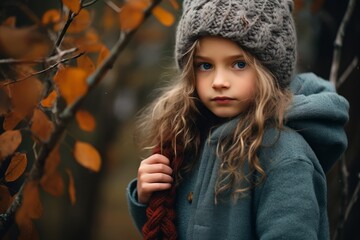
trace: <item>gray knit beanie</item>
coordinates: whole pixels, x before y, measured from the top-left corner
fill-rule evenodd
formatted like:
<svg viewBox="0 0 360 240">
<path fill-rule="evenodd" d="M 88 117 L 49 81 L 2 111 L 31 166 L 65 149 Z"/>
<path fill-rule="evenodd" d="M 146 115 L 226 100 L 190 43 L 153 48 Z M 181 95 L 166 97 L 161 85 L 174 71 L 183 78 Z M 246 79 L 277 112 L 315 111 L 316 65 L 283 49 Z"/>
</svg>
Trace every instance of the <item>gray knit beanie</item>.
<svg viewBox="0 0 360 240">
<path fill-rule="evenodd" d="M 183 5 L 183 12 L 177 28 L 175 51 L 175 58 L 180 69 L 184 68 L 184 56 L 197 38 L 204 36 L 220 36 L 235 41 L 239 46 L 253 55 L 267 68 L 272 72 L 281 88 L 285 88 L 289 85 L 295 65 L 296 57 L 296 34 L 293 19 L 291 15 L 293 4 L 293 0 L 184 0 Z"/>
</svg>

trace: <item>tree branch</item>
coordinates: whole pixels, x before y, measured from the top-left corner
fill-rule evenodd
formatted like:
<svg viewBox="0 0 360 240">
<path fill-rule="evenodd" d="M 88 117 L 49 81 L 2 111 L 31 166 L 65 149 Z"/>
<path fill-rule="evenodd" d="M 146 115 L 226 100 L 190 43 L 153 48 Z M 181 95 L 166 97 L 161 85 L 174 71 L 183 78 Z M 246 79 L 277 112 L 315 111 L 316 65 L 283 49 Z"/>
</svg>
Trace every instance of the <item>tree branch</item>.
<svg viewBox="0 0 360 240">
<path fill-rule="evenodd" d="M 358 57 L 357 56 L 355 57 L 354 58 L 350 64 L 341 76 L 337 82 L 336 88 L 338 88 L 347 80 L 349 76 L 352 72 L 357 66 L 359 61 Z"/>
<path fill-rule="evenodd" d="M 340 62 L 341 56 L 341 52 L 343 45 L 343 39 L 345 34 L 345 30 L 348 23 L 352 15 L 353 11 L 355 7 L 356 0 L 349 0 L 348 6 L 345 14 L 343 18 L 340 26 L 338 30 L 336 38 L 334 44 L 334 49 L 333 58 L 330 75 L 330 81 L 335 87 L 337 84 L 338 77 L 338 73 Z"/>
<path fill-rule="evenodd" d="M 54 132 L 51 136 L 48 142 L 44 143 L 40 149 L 38 155 L 38 157 L 31 168 L 28 179 L 26 178 L 16 197 L 17 200 L 13 201 L 6 213 L 1 216 L 0 221 L 0 238 L 2 238 L 14 222 L 15 215 L 21 204 L 21 199 L 23 192 L 23 187 L 29 180 L 38 180 L 42 177 L 46 160 L 52 149 L 60 142 L 68 124 L 69 124 L 78 108 L 89 93 L 104 77 L 107 72 L 111 69 L 122 51 L 128 43 L 130 39 L 137 30 L 135 29 L 128 32 L 122 32 L 117 42 L 111 50 L 110 54 L 93 74 L 88 77 L 89 90 L 87 94 L 81 97 L 71 105 L 66 108 L 60 116 L 60 120 Z M 144 20 L 148 18 L 151 14 L 152 9 L 159 4 L 162 0 L 154 0 L 147 10 L 144 13 Z"/>
</svg>

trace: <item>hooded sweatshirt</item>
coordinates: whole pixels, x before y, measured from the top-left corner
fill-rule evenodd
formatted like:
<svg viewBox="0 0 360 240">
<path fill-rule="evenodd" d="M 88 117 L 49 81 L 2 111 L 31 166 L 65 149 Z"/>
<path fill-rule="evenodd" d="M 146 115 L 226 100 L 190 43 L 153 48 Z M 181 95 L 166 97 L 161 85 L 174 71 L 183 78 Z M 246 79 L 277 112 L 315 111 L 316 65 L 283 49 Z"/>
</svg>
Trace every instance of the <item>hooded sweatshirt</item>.
<svg viewBox="0 0 360 240">
<path fill-rule="evenodd" d="M 220 165 L 220 161 L 215 153 L 218 141 L 228 136 L 235 128 L 239 119 L 235 118 L 221 125 L 210 134 L 209 139 L 205 141 L 199 159 L 194 159 L 196 164 L 190 173 L 186 175 L 178 187 L 175 206 L 176 214 L 176 225 L 179 239 L 195 240 L 228 239 L 293 239 L 329 239 L 329 231 L 327 211 L 326 173 L 345 150 L 347 145 L 347 140 L 344 130 L 344 126 L 348 120 L 348 102 L 336 93 L 333 86 L 328 82 L 311 73 L 297 75 L 292 81 L 290 87 L 294 95 L 292 106 L 286 116 L 285 128 L 280 130 L 273 128 L 268 128 L 264 134 L 262 145 L 258 151 L 260 162 L 267 176 L 264 181 L 235 202 L 231 201 L 230 192 L 223 194 L 216 205 L 214 191 Z M 146 221 L 146 205 L 137 202 L 136 178 L 127 187 L 127 195 L 130 213 L 139 231 Z"/>
</svg>

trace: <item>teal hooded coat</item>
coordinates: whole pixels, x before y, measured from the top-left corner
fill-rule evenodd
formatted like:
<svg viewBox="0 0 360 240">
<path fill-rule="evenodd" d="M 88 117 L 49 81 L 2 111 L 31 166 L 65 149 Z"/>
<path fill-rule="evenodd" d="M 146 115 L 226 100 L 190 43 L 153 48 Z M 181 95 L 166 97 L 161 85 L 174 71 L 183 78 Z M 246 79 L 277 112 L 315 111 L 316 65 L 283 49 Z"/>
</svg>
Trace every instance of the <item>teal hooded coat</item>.
<svg viewBox="0 0 360 240">
<path fill-rule="evenodd" d="M 272 128 L 267 129 L 264 135 L 262 147 L 258 150 L 258 156 L 267 175 L 263 183 L 235 202 L 230 201 L 230 195 L 223 197 L 229 201 L 219 201 L 215 205 L 214 196 L 214 188 L 220 163 L 215 153 L 217 142 L 231 133 L 239 120 L 238 118 L 233 119 L 216 128 L 205 142 L 199 159 L 191 172 L 185 176 L 177 190 L 176 203 L 176 225 L 179 239 L 190 240 L 259 239 L 263 240 L 274 239 L 288 239 L 292 240 L 303 239 L 309 240 L 316 239 L 329 239 L 329 229 L 327 213 L 326 173 L 345 150 L 347 145 L 347 140 L 344 130 L 344 126 L 348 120 L 348 102 L 342 97 L 337 94 L 331 84 L 311 73 L 297 75 L 293 80 L 290 87 L 294 95 L 292 106 L 286 117 L 286 126 L 282 131 Z M 127 195 L 130 213 L 136 226 L 140 231 L 146 220 L 146 206 L 137 202 L 136 187 L 136 178 L 127 187 Z M 192 201 L 188 200 L 192 194 Z"/>
</svg>

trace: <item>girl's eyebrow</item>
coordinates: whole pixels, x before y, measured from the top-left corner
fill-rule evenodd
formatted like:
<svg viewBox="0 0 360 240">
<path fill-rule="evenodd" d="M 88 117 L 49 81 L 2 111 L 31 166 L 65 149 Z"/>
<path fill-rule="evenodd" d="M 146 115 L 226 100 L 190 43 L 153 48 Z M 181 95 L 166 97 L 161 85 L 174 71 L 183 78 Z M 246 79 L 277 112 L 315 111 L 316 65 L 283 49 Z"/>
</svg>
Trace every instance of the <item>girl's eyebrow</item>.
<svg viewBox="0 0 360 240">
<path fill-rule="evenodd" d="M 225 60 L 242 59 L 244 59 L 245 56 L 242 54 L 236 54 L 238 55 L 234 55 L 225 57 Z M 208 57 L 199 55 L 195 55 L 194 58 L 196 60 L 210 60 L 211 58 L 212 57 Z"/>
</svg>

